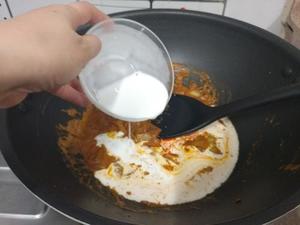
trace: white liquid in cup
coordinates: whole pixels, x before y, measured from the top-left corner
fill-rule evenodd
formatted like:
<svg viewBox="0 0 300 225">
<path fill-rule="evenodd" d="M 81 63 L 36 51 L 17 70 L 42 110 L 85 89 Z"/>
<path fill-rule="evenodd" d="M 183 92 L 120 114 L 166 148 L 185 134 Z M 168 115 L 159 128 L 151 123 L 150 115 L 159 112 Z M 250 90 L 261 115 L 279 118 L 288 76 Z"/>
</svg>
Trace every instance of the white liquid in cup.
<svg viewBox="0 0 300 225">
<path fill-rule="evenodd" d="M 145 73 L 138 71 L 122 79 L 112 83 L 100 89 L 96 90 L 96 99 L 100 106 L 106 110 L 106 113 L 116 118 L 124 120 L 133 122 L 142 121 L 155 118 L 162 113 L 166 106 L 168 102 L 169 98 L 168 91 L 163 83 L 154 77 Z"/>
</svg>

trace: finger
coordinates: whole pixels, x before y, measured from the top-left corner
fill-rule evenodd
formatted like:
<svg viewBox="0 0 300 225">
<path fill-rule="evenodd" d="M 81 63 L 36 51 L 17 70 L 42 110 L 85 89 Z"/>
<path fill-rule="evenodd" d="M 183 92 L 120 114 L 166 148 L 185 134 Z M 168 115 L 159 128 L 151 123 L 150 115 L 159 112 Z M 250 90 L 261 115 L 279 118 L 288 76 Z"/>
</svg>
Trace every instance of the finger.
<svg viewBox="0 0 300 225">
<path fill-rule="evenodd" d="M 75 29 L 82 25 L 89 23 L 94 24 L 100 21 L 102 21 L 109 18 L 107 15 L 100 11 L 93 5 L 92 4 L 85 1 L 79 1 L 81 2 L 72 3 L 68 5 L 74 10 L 70 10 L 70 20 L 72 27 Z"/>
<path fill-rule="evenodd" d="M 87 62 L 98 54 L 101 48 L 101 43 L 99 39 L 96 36 L 92 35 L 86 35 L 82 37 L 81 46 L 82 47 L 77 50 L 81 51 L 79 53 L 83 58 L 84 56 L 84 64 L 88 63 Z"/>
<path fill-rule="evenodd" d="M 81 93 L 69 85 L 63 85 L 65 86 L 61 86 L 61 87 L 51 91 L 49 92 L 65 100 L 80 106 L 82 107 L 86 107 L 89 101 L 87 99 L 84 94 Z"/>
<path fill-rule="evenodd" d="M 77 78 L 75 79 L 70 82 L 70 86 L 76 90 L 82 93 L 83 93 L 83 91 L 79 80 Z"/>
<path fill-rule="evenodd" d="M 11 93 L 7 93 L 3 99 L 1 96 L 0 101 L 0 108 L 8 108 L 16 105 L 23 101 L 26 98 L 27 94 L 28 93 L 18 92 L 9 92 Z"/>
</svg>

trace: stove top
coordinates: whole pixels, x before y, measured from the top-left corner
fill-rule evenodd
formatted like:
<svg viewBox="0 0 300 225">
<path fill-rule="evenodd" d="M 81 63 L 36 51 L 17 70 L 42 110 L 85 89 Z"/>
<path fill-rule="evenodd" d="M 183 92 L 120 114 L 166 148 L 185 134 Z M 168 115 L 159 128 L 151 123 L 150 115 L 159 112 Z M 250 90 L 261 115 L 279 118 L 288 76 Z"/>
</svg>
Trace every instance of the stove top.
<svg viewBox="0 0 300 225">
<path fill-rule="evenodd" d="M 30 193 L 13 173 L 7 165 L 0 152 L 0 224 L 3 225 L 80 225 L 53 210 L 47 206 Z"/>
</svg>

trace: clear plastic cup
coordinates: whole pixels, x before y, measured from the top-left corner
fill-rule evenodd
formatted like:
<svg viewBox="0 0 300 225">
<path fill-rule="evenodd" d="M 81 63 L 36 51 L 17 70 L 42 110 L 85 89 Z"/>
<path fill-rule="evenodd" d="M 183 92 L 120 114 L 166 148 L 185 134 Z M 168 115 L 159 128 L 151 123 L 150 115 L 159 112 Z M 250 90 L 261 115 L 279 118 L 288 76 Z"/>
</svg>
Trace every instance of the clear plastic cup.
<svg viewBox="0 0 300 225">
<path fill-rule="evenodd" d="M 156 118 L 165 108 L 172 94 L 174 82 L 174 74 L 170 57 L 166 48 L 157 36 L 149 29 L 140 23 L 131 20 L 118 18 L 116 19 L 110 19 L 99 23 L 92 27 L 87 33 L 97 36 L 101 41 L 102 45 L 101 52 L 89 62 L 81 72 L 79 76 L 82 87 L 85 93 L 89 99 L 97 108 L 111 116 L 122 120 L 135 122 Z"/>
</svg>

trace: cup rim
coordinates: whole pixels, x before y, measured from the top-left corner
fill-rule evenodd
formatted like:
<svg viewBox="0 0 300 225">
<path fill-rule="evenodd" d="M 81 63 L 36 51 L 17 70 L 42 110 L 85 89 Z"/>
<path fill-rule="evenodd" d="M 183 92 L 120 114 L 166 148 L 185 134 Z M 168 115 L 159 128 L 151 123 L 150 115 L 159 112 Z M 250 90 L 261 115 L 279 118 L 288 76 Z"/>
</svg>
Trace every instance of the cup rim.
<svg viewBox="0 0 300 225">
<path fill-rule="evenodd" d="M 170 100 L 172 96 L 174 88 L 175 76 L 171 58 L 169 53 L 166 47 L 159 37 L 150 29 L 146 26 L 136 21 L 130 19 L 120 18 L 111 18 L 107 19 L 97 23 L 90 28 L 86 33 L 86 34 L 93 35 L 93 31 L 97 30 L 100 27 L 107 23 L 112 22 L 116 23 L 121 22 L 126 22 L 121 25 L 127 26 L 133 29 L 137 30 L 136 28 L 131 25 L 133 25 L 137 27 L 140 27 L 141 31 L 142 31 L 146 30 L 147 34 L 144 35 L 146 35 L 152 40 L 162 52 L 166 59 L 171 77 L 170 82 L 171 82 L 171 86 L 168 90 L 168 94 L 169 94 L 167 103 L 167 105 Z M 81 70 L 79 74 L 79 78 L 83 91 L 86 96 L 91 102 L 92 104 L 105 113 L 115 118 L 132 122 L 144 121 L 148 119 L 146 119 L 138 118 L 140 119 L 128 118 L 120 117 L 120 116 L 110 112 L 100 105 L 99 104 L 95 99 L 95 97 L 91 92 L 86 83 L 83 77 L 84 77 L 84 73 L 82 73 L 82 72 L 86 66 Z"/>
</svg>

